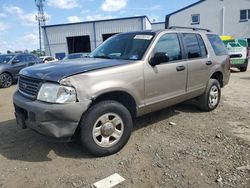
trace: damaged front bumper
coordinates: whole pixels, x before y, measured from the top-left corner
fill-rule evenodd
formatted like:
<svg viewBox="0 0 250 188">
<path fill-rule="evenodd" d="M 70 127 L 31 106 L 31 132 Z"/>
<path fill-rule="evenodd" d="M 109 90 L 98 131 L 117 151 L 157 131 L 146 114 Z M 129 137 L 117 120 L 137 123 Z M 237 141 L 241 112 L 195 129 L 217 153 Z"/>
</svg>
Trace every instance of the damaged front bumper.
<svg viewBox="0 0 250 188">
<path fill-rule="evenodd" d="M 42 102 L 35 100 L 31 100 L 21 95 L 19 91 L 16 91 L 13 97 L 13 101 L 15 109 L 15 112 L 17 123 L 22 128 L 26 128 L 28 127 L 41 134 L 48 137 L 62 139 L 69 140 L 74 134 L 76 130 L 81 119 L 82 115 L 87 109 L 91 101 L 71 103 L 61 104 L 53 104 Z"/>
</svg>

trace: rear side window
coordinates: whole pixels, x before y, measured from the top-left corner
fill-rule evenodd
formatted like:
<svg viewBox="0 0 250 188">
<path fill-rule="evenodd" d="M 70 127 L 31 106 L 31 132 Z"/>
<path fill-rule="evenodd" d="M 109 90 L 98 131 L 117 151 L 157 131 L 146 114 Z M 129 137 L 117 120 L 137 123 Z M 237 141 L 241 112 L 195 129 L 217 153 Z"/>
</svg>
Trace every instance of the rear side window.
<svg viewBox="0 0 250 188">
<path fill-rule="evenodd" d="M 204 57 L 208 56 L 207 55 L 207 50 L 203 40 L 201 36 L 197 34 L 196 36 L 197 36 L 198 41 L 200 48 L 201 52 L 201 56 Z"/>
<path fill-rule="evenodd" d="M 201 49 L 199 45 L 198 38 L 197 40 L 196 34 L 184 33 L 186 34 L 183 34 L 184 41 L 186 46 L 187 54 L 189 59 L 198 58 L 202 57 L 202 54 Z"/>
<path fill-rule="evenodd" d="M 211 44 L 214 51 L 217 56 L 228 55 L 227 49 L 226 48 L 222 41 L 218 35 L 208 34 L 207 36 L 209 41 L 210 41 Z"/>
</svg>

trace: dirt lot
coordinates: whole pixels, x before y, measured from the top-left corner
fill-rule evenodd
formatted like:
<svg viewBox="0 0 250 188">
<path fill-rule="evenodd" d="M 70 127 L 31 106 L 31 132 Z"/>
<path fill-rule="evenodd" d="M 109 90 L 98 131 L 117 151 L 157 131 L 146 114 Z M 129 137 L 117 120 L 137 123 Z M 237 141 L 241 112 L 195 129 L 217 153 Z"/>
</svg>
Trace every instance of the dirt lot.
<svg viewBox="0 0 250 188">
<path fill-rule="evenodd" d="M 118 173 L 126 179 L 119 187 L 207 187 L 250 187 L 250 167 L 243 167 L 250 164 L 250 71 L 244 73 L 234 72 L 231 76 L 230 84 L 224 89 L 221 103 L 216 111 L 209 113 L 204 113 L 198 110 L 193 103 L 187 102 L 140 118 L 135 121 L 135 129 L 129 142 L 122 151 L 115 155 L 103 158 L 94 158 L 90 155 L 77 143 L 62 144 L 58 143 L 49 143 L 43 140 L 30 130 L 21 130 L 17 128 L 13 114 L 12 95 L 17 86 L 6 89 L 0 89 L 0 187 L 49 187 L 91 187 L 91 184 L 112 174 Z M 172 121 L 177 125 L 169 125 Z"/>
</svg>

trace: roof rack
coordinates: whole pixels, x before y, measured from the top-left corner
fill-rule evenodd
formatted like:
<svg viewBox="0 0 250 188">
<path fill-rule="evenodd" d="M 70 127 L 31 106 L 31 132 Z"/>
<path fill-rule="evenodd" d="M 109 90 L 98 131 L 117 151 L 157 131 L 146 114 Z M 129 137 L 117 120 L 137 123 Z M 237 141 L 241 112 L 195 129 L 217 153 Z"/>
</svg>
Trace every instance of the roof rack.
<svg viewBox="0 0 250 188">
<path fill-rule="evenodd" d="M 186 27 L 176 26 L 172 26 L 167 29 L 190 29 L 194 31 L 200 31 L 198 30 L 203 31 L 211 32 L 211 30 L 207 29 L 200 28 L 190 27 Z"/>
</svg>

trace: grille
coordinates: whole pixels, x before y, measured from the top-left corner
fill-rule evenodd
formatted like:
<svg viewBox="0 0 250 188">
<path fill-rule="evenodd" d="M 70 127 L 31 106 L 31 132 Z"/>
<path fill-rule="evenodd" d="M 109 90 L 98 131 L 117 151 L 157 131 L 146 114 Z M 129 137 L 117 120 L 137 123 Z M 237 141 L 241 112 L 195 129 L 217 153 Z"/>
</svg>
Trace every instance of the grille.
<svg viewBox="0 0 250 188">
<path fill-rule="evenodd" d="M 19 91 L 24 95 L 34 99 L 36 96 L 38 92 L 39 88 L 39 86 L 41 82 L 40 80 L 28 77 L 20 76 L 18 81 Z"/>
</svg>

